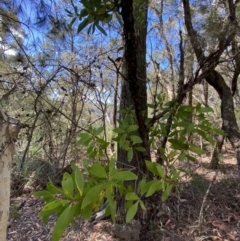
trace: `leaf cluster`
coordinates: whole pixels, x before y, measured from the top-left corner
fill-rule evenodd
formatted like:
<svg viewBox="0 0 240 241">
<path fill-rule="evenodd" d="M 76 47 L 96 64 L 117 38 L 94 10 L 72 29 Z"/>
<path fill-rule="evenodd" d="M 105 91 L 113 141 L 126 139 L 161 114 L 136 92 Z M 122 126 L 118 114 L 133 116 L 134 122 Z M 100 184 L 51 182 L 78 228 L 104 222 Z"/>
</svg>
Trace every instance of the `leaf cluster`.
<svg viewBox="0 0 240 241">
<path fill-rule="evenodd" d="M 133 157 L 134 151 L 134 150 L 139 151 L 146 151 L 144 150 L 146 149 L 141 146 L 142 141 L 139 135 L 138 130 L 138 125 L 135 124 L 135 115 L 133 110 L 131 109 L 130 109 L 126 111 L 122 110 L 122 111 L 124 115 L 123 119 L 119 121 L 119 127 L 114 128 L 113 130 L 116 134 L 116 136 L 114 140 L 119 144 L 119 147 L 126 151 L 127 151 L 127 156 L 129 161 L 131 161 Z"/>
<path fill-rule="evenodd" d="M 224 131 L 217 128 L 213 128 L 211 123 L 207 120 L 207 115 L 213 111 L 211 107 L 202 107 L 200 103 L 195 106 L 183 105 L 178 108 L 179 109 L 174 108 L 163 117 L 160 122 L 151 129 L 150 134 L 150 142 L 153 147 L 156 147 L 162 138 L 166 138 L 168 143 L 170 148 L 165 148 L 157 147 L 159 150 L 164 161 L 168 164 L 177 160 L 182 161 L 186 160 L 195 161 L 195 156 L 205 154 L 205 151 L 200 148 L 196 143 L 195 145 L 195 139 L 200 137 L 204 140 L 212 145 L 216 144 L 213 135 L 225 135 Z M 167 121 L 170 117 L 170 115 L 172 119 L 170 131 L 167 130 Z"/>
<path fill-rule="evenodd" d="M 103 0 L 81 0 L 83 7 L 80 11 L 77 6 L 73 6 L 74 10 L 73 12 L 67 9 L 65 10 L 68 14 L 68 16 L 72 18 L 71 25 L 73 25 L 76 20 L 79 20 L 80 22 L 78 26 L 77 33 L 81 32 L 83 29 L 89 25 L 89 27 L 87 31 L 88 34 L 92 33 L 93 34 L 94 33 L 96 28 L 102 33 L 105 35 L 108 35 L 103 27 L 104 24 L 109 23 L 112 19 L 114 14 L 116 16 L 120 23 L 121 23 L 121 18 L 118 13 L 117 8 L 118 10 L 118 1 L 114 0 L 113 1 Z"/>
</svg>

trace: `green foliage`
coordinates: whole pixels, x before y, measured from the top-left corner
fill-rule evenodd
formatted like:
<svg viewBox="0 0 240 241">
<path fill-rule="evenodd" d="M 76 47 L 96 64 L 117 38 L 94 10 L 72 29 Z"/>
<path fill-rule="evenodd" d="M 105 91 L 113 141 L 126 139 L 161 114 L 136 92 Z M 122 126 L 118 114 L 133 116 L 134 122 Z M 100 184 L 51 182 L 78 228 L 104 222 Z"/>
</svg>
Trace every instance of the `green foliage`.
<svg viewBox="0 0 240 241">
<path fill-rule="evenodd" d="M 119 21 L 121 25 L 122 24 L 122 20 L 117 11 L 117 1 L 112 1 L 90 0 L 82 0 L 80 1 L 83 6 L 83 7 L 80 11 L 77 6 L 74 6 L 74 11 L 72 12 L 66 9 L 68 16 L 72 18 L 71 25 L 74 24 L 74 23 L 77 19 L 81 21 L 78 27 L 77 31 L 78 33 L 82 31 L 83 29 L 89 25 L 89 27 L 87 31 L 88 34 L 92 33 L 93 34 L 94 33 L 96 28 L 102 33 L 107 36 L 107 34 L 105 30 L 100 24 L 100 23 L 103 25 L 111 21 L 113 17 L 114 14 Z"/>
<path fill-rule="evenodd" d="M 103 157 L 105 151 L 109 144 L 110 143 L 106 141 L 102 138 L 100 136 L 104 129 L 104 127 L 94 128 L 91 126 L 90 126 L 88 131 L 90 132 L 86 133 L 83 133 L 79 134 L 79 139 L 78 144 L 82 145 L 87 147 L 87 152 L 89 159 L 94 160 L 95 160 L 98 158 Z"/>
<path fill-rule="evenodd" d="M 119 122 L 119 127 L 114 128 L 113 130 L 117 135 L 114 140 L 116 141 L 123 150 L 127 151 L 127 156 L 129 161 L 131 161 L 133 157 L 133 154 L 134 150 L 141 151 L 145 151 L 145 149 L 140 145 L 142 142 L 138 132 L 138 125 L 134 124 L 135 122 L 135 116 L 134 111 L 130 108 L 125 110 L 121 110 L 121 113 L 124 117 Z"/>
<path fill-rule="evenodd" d="M 199 103 L 195 106 L 182 105 L 177 109 L 172 108 L 172 118 L 171 129 L 169 135 L 167 132 L 165 120 L 169 117 L 169 113 L 166 114 L 158 125 L 156 125 L 151 129 L 150 136 L 150 142 L 154 149 L 158 148 L 164 161 L 168 162 L 168 169 L 171 165 L 170 164 L 177 160 L 182 161 L 187 160 L 194 161 L 196 155 L 199 156 L 205 153 L 199 146 L 194 143 L 195 138 L 201 136 L 203 140 L 204 140 L 214 146 L 215 142 L 213 135 L 219 134 L 222 135 L 226 134 L 220 129 L 213 128 L 211 123 L 208 120 L 206 115 L 212 111 L 212 109 L 208 107 L 202 107 Z M 171 147 L 162 149 L 157 146 L 163 136 L 167 138 L 168 144 L 166 145 Z M 164 108 L 164 104 L 159 104 Z M 165 106 L 169 105 L 167 102 Z"/>
<path fill-rule="evenodd" d="M 116 161 L 114 155 L 110 157 L 107 165 L 103 165 L 99 162 L 95 162 L 91 165 L 85 165 L 82 172 L 76 165 L 72 164 L 73 174 L 64 173 L 60 188 L 53 185 L 53 183 L 49 183 L 46 190 L 36 192 L 35 195 L 41 197 L 45 200 L 46 204 L 39 214 L 43 219 L 44 223 L 48 220 L 49 216 L 55 213 L 58 217 L 51 239 L 55 241 L 59 240 L 67 226 L 79 215 L 84 219 L 89 219 L 94 211 L 98 210 L 107 201 L 106 215 L 110 215 L 114 223 L 116 218 L 117 195 L 125 196 L 126 220 L 127 223 L 133 219 L 140 208 L 144 210 L 145 206 L 142 200 L 151 196 L 158 192 L 161 192 L 161 201 L 164 202 L 170 195 L 173 187 L 178 181 L 182 172 L 176 169 L 174 165 L 175 160 L 183 161 L 187 159 L 194 160 L 194 155 L 200 155 L 205 152 L 192 142 L 194 135 L 201 135 L 208 143 L 215 144 L 212 135 L 222 133 L 219 129 L 212 128 L 205 115 L 213 110 L 207 107 L 203 107 L 199 104 L 194 107 L 185 105 L 171 111 L 173 120 L 168 140 L 170 148 L 160 149 L 165 162 L 164 166 L 147 160 L 145 162 L 147 168 L 153 175 L 155 179 L 149 180 L 143 179 L 138 181 L 135 192 L 132 187 L 126 187 L 125 182 L 138 180 L 137 175 L 132 172 L 116 168 Z M 142 141 L 137 132 L 138 126 L 134 124 L 135 122 L 134 112 L 130 109 L 122 112 L 125 116 L 119 123 L 119 127 L 114 129 L 116 136 L 115 140 L 119 146 L 128 152 L 129 161 L 131 161 L 134 151 L 144 149 L 140 145 Z M 90 127 L 87 133 L 80 133 L 78 144 L 87 147 L 88 159 L 96 159 L 102 156 L 109 143 L 102 138 L 103 127 L 96 128 Z M 161 137 L 167 135 L 164 122 L 167 118 L 163 118 L 163 122 L 160 123 L 153 128 L 150 133 L 150 143 L 153 147 Z"/>
<path fill-rule="evenodd" d="M 98 163 L 91 165 L 85 170 L 88 174 L 88 176 L 84 176 L 83 172 L 79 170 L 79 169 L 76 165 L 72 164 L 73 174 L 64 173 L 60 188 L 55 186 L 52 182 L 48 183 L 46 190 L 35 192 L 34 195 L 43 198 L 46 204 L 40 212 L 39 215 L 46 223 L 50 215 L 55 214 L 59 217 L 55 225 L 52 236 L 52 240 L 59 240 L 67 226 L 73 221 L 75 217 L 80 215 L 84 219 L 89 219 L 93 211 L 97 211 L 106 199 L 108 203 L 107 209 L 112 218 L 115 222 L 116 212 L 116 202 L 114 198 L 114 189 L 116 188 L 123 191 L 123 193 L 128 192 L 124 185 L 124 181 L 136 180 L 137 176 L 133 172 L 115 169 L 115 159 L 112 158 L 107 166 L 103 166 Z"/>
</svg>

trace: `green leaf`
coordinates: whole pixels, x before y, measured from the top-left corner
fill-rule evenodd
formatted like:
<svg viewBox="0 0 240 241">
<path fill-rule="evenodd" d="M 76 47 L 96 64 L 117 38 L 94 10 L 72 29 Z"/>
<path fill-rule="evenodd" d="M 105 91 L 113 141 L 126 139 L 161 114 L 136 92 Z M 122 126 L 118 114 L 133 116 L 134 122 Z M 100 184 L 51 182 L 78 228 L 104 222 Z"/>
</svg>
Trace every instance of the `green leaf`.
<svg viewBox="0 0 240 241">
<path fill-rule="evenodd" d="M 198 134 L 205 139 L 206 139 L 206 132 L 199 129 L 195 129 L 194 128 L 193 133 L 197 133 Z"/>
<path fill-rule="evenodd" d="M 142 210 L 146 210 L 146 208 L 142 200 L 139 200 L 140 205 L 142 209 Z"/>
<path fill-rule="evenodd" d="M 225 136 L 226 135 L 225 131 L 221 130 L 223 129 L 214 128 L 213 131 L 217 134 Z"/>
<path fill-rule="evenodd" d="M 107 35 L 107 34 L 105 30 L 98 24 L 95 24 L 97 28 L 98 28 L 100 32 L 104 34 L 106 37 Z"/>
<path fill-rule="evenodd" d="M 116 202 L 113 198 L 113 196 L 110 190 L 108 190 L 110 189 L 106 190 L 105 196 L 107 199 L 109 204 L 107 210 L 110 212 L 108 213 L 112 216 L 111 217 L 114 224 L 116 220 L 116 210 L 117 206 Z"/>
<path fill-rule="evenodd" d="M 152 109 L 153 109 L 157 106 L 154 104 L 153 104 L 148 103 L 147 106 Z"/>
<path fill-rule="evenodd" d="M 149 161 L 145 161 L 146 166 L 148 170 L 152 172 L 153 174 L 158 175 L 159 174 L 157 168 L 156 167 L 156 163 L 151 162 Z"/>
<path fill-rule="evenodd" d="M 80 140 L 79 138 L 78 144 L 84 144 L 92 138 L 91 135 L 90 135 L 87 133 L 80 133 L 79 136 Z"/>
<path fill-rule="evenodd" d="M 177 156 L 179 152 L 178 150 L 173 150 L 168 154 L 168 158 L 171 160 Z"/>
<path fill-rule="evenodd" d="M 59 207 L 60 206 L 62 206 L 62 204 L 61 200 L 55 200 L 45 205 L 41 210 L 39 214 L 42 216 L 42 214 L 43 216 L 45 212 L 49 212 L 53 213 L 55 209 Z"/>
<path fill-rule="evenodd" d="M 215 143 L 215 141 L 210 135 L 206 135 L 205 140 L 206 140 L 212 145 L 216 144 Z"/>
<path fill-rule="evenodd" d="M 125 141 L 121 147 L 122 149 L 127 151 L 128 150 L 132 147 L 130 147 L 130 142 L 127 140 L 125 140 Z"/>
<path fill-rule="evenodd" d="M 84 182 L 84 177 L 82 173 L 77 166 L 73 163 L 72 162 L 71 166 L 73 170 L 75 175 L 74 176 L 74 180 L 77 188 L 80 195 L 81 196 L 82 196 L 84 188 L 85 180 Z"/>
<path fill-rule="evenodd" d="M 95 30 L 95 24 L 92 24 L 89 29 L 88 34 L 90 33 L 91 28 L 92 26 L 92 34 L 94 34 Z"/>
<path fill-rule="evenodd" d="M 135 135 L 131 135 L 130 138 L 134 144 L 138 144 L 143 142 L 142 141 L 140 137 Z"/>
<path fill-rule="evenodd" d="M 126 217 L 126 223 L 130 222 L 134 217 L 136 215 L 138 208 L 139 202 L 137 202 L 131 206 L 127 212 Z"/>
<path fill-rule="evenodd" d="M 91 173 L 95 176 L 101 178 L 107 178 L 107 175 L 105 170 L 102 166 L 101 164 L 97 163 L 98 164 L 93 164 L 91 167 Z"/>
<path fill-rule="evenodd" d="M 178 158 L 179 161 L 184 161 L 186 158 L 186 154 L 185 153 L 181 153 Z"/>
<path fill-rule="evenodd" d="M 146 197 L 150 197 L 151 196 L 157 191 L 161 190 L 162 188 L 162 181 L 160 180 L 154 180 L 154 181 L 150 187 L 146 195 Z"/>
<path fill-rule="evenodd" d="M 131 161 L 133 157 L 133 151 L 132 147 L 127 151 L 127 155 L 128 161 Z"/>
<path fill-rule="evenodd" d="M 79 17 L 80 15 L 80 19 L 81 18 L 85 17 L 89 14 L 86 8 L 83 8 L 81 11 Z"/>
<path fill-rule="evenodd" d="M 193 162 L 197 161 L 196 160 L 195 158 L 191 156 L 186 154 L 187 159 Z"/>
<path fill-rule="evenodd" d="M 94 132 L 93 132 L 95 136 L 97 136 L 101 134 L 103 132 L 104 128 L 102 125 L 101 127 L 100 127 L 96 129 L 94 129 Z"/>
<path fill-rule="evenodd" d="M 119 142 L 120 147 L 121 147 L 125 144 L 126 140 L 127 134 L 123 134 L 120 139 Z"/>
<path fill-rule="evenodd" d="M 199 155 L 205 154 L 205 151 L 193 144 L 190 144 L 189 146 L 189 150 Z"/>
<path fill-rule="evenodd" d="M 116 201 L 112 201 L 114 202 L 109 202 L 110 212 L 111 210 L 111 217 L 114 224 L 116 221 L 116 213 L 117 205 Z"/>
<path fill-rule="evenodd" d="M 178 121 L 180 122 L 176 122 L 175 125 L 179 127 L 188 127 L 189 126 L 189 122 L 183 121 Z"/>
<path fill-rule="evenodd" d="M 197 113 L 200 109 L 201 107 L 201 105 L 202 104 L 198 103 L 195 108 L 196 108 Z"/>
<path fill-rule="evenodd" d="M 179 112 L 190 112 L 190 113 L 194 111 L 194 107 L 189 105 L 184 105 L 180 106 L 180 107 L 178 111 Z"/>
<path fill-rule="evenodd" d="M 213 109 L 209 107 L 203 107 L 199 109 L 198 112 L 200 113 L 204 113 L 213 112 Z"/>
<path fill-rule="evenodd" d="M 63 191 L 63 193 L 67 196 L 65 197 L 72 198 L 73 198 L 73 181 L 72 176 L 68 173 L 64 173 L 63 178 L 61 183 Z"/>
<path fill-rule="evenodd" d="M 138 184 L 137 192 L 140 192 L 142 196 L 143 192 L 142 194 L 142 189 L 146 184 L 146 180 L 144 177 Z"/>
<path fill-rule="evenodd" d="M 111 14 L 106 14 L 106 18 L 103 18 L 105 19 L 101 22 L 105 23 L 109 23 L 112 19 L 113 15 Z"/>
<path fill-rule="evenodd" d="M 116 133 L 120 133 L 118 134 L 123 133 L 126 131 L 120 128 L 121 127 L 117 127 L 112 130 Z"/>
<path fill-rule="evenodd" d="M 94 145 L 90 145 L 87 150 L 87 153 L 90 154 L 93 150 L 95 147 Z"/>
<path fill-rule="evenodd" d="M 129 127 L 128 125 L 127 132 L 132 132 L 138 130 L 139 126 L 138 128 L 138 125 L 130 125 Z"/>
<path fill-rule="evenodd" d="M 77 31 L 77 33 L 80 33 L 88 24 L 88 18 L 85 18 L 79 25 Z"/>
<path fill-rule="evenodd" d="M 42 219 L 44 224 L 47 223 L 49 216 L 53 214 L 54 212 L 58 215 L 61 214 L 64 209 L 64 206 L 62 200 L 55 200 L 51 202 L 44 206 L 40 212 L 39 211 L 39 215 Z M 69 201 L 65 200 L 65 203 L 68 204 L 69 204 Z"/>
<path fill-rule="evenodd" d="M 91 31 L 91 29 L 93 34 L 95 30 L 95 25 L 93 24 L 91 24 L 88 29 L 87 32 L 88 36 L 89 35 Z"/>
<path fill-rule="evenodd" d="M 54 196 L 52 195 L 54 194 L 49 191 L 44 190 L 42 191 L 38 191 L 33 193 L 34 196 L 48 198 Z"/>
<path fill-rule="evenodd" d="M 163 167 L 161 165 L 157 164 L 156 167 L 158 172 L 158 176 L 162 177 L 160 178 L 165 178 L 165 173 Z"/>
<path fill-rule="evenodd" d="M 53 194 L 58 194 L 56 193 L 60 194 L 64 194 L 63 193 L 62 189 L 61 189 L 57 187 L 51 182 L 50 181 L 47 185 L 47 190 Z"/>
<path fill-rule="evenodd" d="M 85 220 L 89 220 L 91 218 L 93 209 L 93 205 L 91 202 L 90 204 L 85 207 L 86 208 L 81 209 L 80 213 L 81 217 Z"/>
<path fill-rule="evenodd" d="M 192 122 L 191 124 L 188 125 L 187 130 L 188 133 L 192 133 L 193 130 L 195 126 Z"/>
<path fill-rule="evenodd" d="M 188 150 L 188 144 L 183 143 L 178 140 L 174 139 L 169 139 L 168 141 L 171 143 L 173 148 L 179 150 Z"/>
<path fill-rule="evenodd" d="M 69 205 L 62 213 L 58 219 L 54 227 L 52 235 L 52 241 L 58 241 L 61 237 L 68 225 L 72 222 L 76 208 L 76 205 Z"/>
<path fill-rule="evenodd" d="M 64 10 L 69 14 L 67 15 L 72 15 L 73 13 L 67 9 Z"/>
<path fill-rule="evenodd" d="M 137 177 L 133 172 L 129 171 L 123 171 L 119 172 L 111 177 L 111 180 L 124 181 L 138 180 L 137 179 Z"/>
<path fill-rule="evenodd" d="M 106 8 L 103 6 L 102 6 L 98 9 L 97 14 L 102 15 L 100 14 L 105 14 L 106 12 Z"/>
<path fill-rule="evenodd" d="M 156 180 L 151 180 L 153 181 L 150 181 L 146 183 L 141 186 L 141 195 L 142 195 L 148 191 L 151 186 L 155 181 Z"/>
<path fill-rule="evenodd" d="M 85 196 L 82 203 L 82 207 L 81 208 L 83 209 L 91 203 L 92 203 L 96 200 L 99 195 L 103 190 L 104 186 L 104 184 L 100 184 L 100 185 L 93 187 Z"/>
<path fill-rule="evenodd" d="M 167 184 L 167 186 L 161 197 L 162 202 L 164 202 L 169 196 L 171 192 L 173 185 L 171 184 Z"/>
<path fill-rule="evenodd" d="M 126 200 L 139 200 L 139 197 L 133 192 L 129 193 L 127 193 L 126 198 L 125 196 Z"/>
<path fill-rule="evenodd" d="M 70 23 L 70 26 L 72 26 L 76 20 L 76 17 L 72 19 Z"/>
<path fill-rule="evenodd" d="M 112 156 L 108 165 L 108 167 L 109 171 L 108 169 L 109 173 L 110 173 L 117 168 L 115 168 L 116 164 L 116 161 L 114 157 Z"/>
<path fill-rule="evenodd" d="M 74 6 L 74 11 L 77 16 L 78 13 L 78 7 L 76 6 Z"/>
<path fill-rule="evenodd" d="M 143 147 L 135 147 L 136 150 L 142 152 L 144 152 L 146 149 Z"/>
<path fill-rule="evenodd" d="M 178 171 L 174 168 L 175 169 L 171 170 L 171 181 L 175 181 L 179 178 L 181 171 Z"/>
<path fill-rule="evenodd" d="M 87 8 L 91 8 L 91 5 L 89 0 L 81 0 L 81 3 Z"/>
</svg>

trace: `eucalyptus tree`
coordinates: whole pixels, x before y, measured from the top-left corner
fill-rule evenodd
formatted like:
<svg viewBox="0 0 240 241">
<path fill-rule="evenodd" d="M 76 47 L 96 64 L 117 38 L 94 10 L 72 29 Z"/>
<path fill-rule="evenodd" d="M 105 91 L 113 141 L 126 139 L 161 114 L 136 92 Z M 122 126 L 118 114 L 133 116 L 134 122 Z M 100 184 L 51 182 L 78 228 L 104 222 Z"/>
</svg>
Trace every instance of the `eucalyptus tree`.
<svg viewBox="0 0 240 241">
<path fill-rule="evenodd" d="M 221 101 L 221 107 L 222 127 L 235 150 L 238 166 L 240 166 L 240 134 L 239 129 L 234 111 L 234 102 L 233 97 L 237 90 L 238 77 L 240 73 L 239 70 L 239 50 L 237 46 L 239 23 L 239 2 L 230 0 L 225 2 L 218 2 L 213 4 L 192 2 L 191 5 L 188 0 L 182 0 L 183 5 L 185 25 L 200 69 L 202 70 L 201 78 L 206 80 L 217 92 Z M 231 63 L 231 72 L 226 79 L 220 68 L 223 62 L 227 63 Z M 226 83 L 230 81 L 230 86 Z M 201 22 L 198 21 L 201 16 Z M 209 11 L 204 11 L 209 8 Z M 203 11 L 199 11 L 201 8 Z"/>
</svg>

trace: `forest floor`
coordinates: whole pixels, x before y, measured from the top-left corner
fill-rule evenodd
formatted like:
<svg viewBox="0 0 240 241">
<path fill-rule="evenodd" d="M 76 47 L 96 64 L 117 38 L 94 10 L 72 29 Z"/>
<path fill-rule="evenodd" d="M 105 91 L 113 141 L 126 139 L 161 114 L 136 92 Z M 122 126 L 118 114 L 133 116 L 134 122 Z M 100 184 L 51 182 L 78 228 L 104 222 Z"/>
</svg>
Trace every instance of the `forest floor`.
<svg viewBox="0 0 240 241">
<path fill-rule="evenodd" d="M 153 219 L 150 225 L 150 230 L 145 241 L 240 241 L 240 181 L 234 153 L 230 148 L 225 148 L 222 154 L 222 162 L 217 172 L 208 168 L 209 161 L 209 157 L 202 158 L 195 163 L 191 163 L 187 167 L 192 174 L 191 178 L 183 180 L 183 190 L 179 193 L 172 193 L 169 199 L 162 205 L 160 201 L 154 204 L 156 211 Z M 43 202 L 30 194 L 22 194 L 11 199 L 11 203 L 10 218 L 8 232 L 8 241 L 50 241 L 53 228 L 56 217 L 51 217 L 48 223 L 45 226 L 37 215 L 43 206 Z M 79 219 L 71 226 L 67 230 L 61 241 L 117 241 L 130 240 L 135 241 L 139 240 L 136 229 L 139 225 L 135 222 L 131 223 L 127 226 L 119 225 L 113 225 L 109 220 L 104 220 L 93 223 L 85 222 Z M 202 221 L 200 221 L 201 211 L 200 211 L 203 206 Z"/>
</svg>

